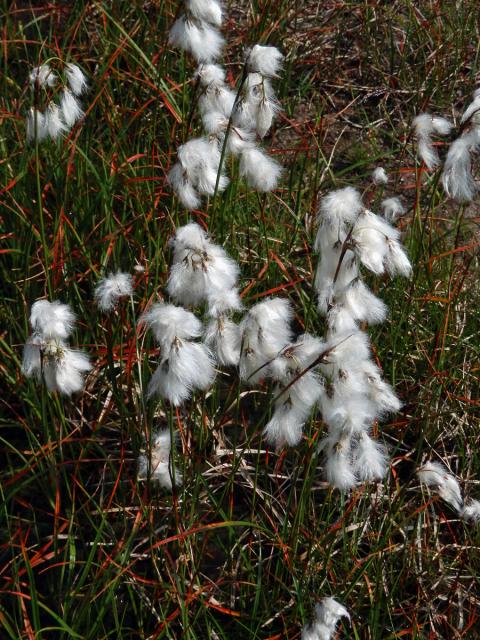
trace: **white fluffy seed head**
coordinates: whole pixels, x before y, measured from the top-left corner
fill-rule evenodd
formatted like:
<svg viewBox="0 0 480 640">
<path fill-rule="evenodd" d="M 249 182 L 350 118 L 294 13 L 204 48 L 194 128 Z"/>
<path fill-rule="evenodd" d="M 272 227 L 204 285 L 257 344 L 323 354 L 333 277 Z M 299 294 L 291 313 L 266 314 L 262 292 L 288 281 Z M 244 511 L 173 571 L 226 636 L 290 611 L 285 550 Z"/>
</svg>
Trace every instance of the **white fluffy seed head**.
<svg viewBox="0 0 480 640">
<path fill-rule="evenodd" d="M 405 213 L 405 208 L 401 201 L 398 197 L 391 197 L 383 200 L 381 204 L 383 214 L 386 220 L 391 223 L 395 222 L 395 221 Z"/>
<path fill-rule="evenodd" d="M 226 75 L 225 71 L 221 66 L 213 64 L 202 64 L 197 68 L 196 74 L 200 80 L 201 86 L 206 87 L 213 84 L 214 85 L 220 86 L 224 84 L 226 79 Z"/>
<path fill-rule="evenodd" d="M 60 104 L 61 116 L 68 127 L 72 127 L 84 114 L 82 109 L 80 103 L 72 92 L 66 87 L 62 93 Z"/>
<path fill-rule="evenodd" d="M 34 377 L 38 379 L 41 379 L 42 361 L 41 352 L 45 345 L 45 340 L 40 333 L 34 332 L 28 339 L 24 346 L 23 353 L 22 368 L 22 372 L 27 378 Z"/>
<path fill-rule="evenodd" d="M 421 483 L 436 490 L 439 496 L 453 507 L 460 512 L 463 507 L 463 501 L 459 484 L 453 476 L 447 470 L 442 464 L 435 462 L 428 462 L 417 470 L 417 475 Z"/>
<path fill-rule="evenodd" d="M 473 100 L 468 106 L 463 114 L 461 118 L 461 123 L 462 125 L 469 121 L 480 109 L 480 92 L 477 88 L 473 95 Z"/>
<path fill-rule="evenodd" d="M 267 376 L 269 372 L 268 366 L 263 366 L 276 357 L 280 350 L 292 341 L 290 323 L 293 316 L 293 312 L 290 304 L 287 300 L 279 298 L 272 298 L 255 305 L 245 315 L 240 323 L 241 342 L 240 369 L 240 377 L 252 384 Z"/>
<path fill-rule="evenodd" d="M 187 173 L 178 161 L 170 170 L 167 176 L 168 181 L 183 206 L 188 209 L 195 209 L 199 207 L 201 203 L 200 196 L 189 179 Z"/>
<path fill-rule="evenodd" d="M 364 207 L 361 200 L 360 193 L 352 187 L 347 187 L 330 192 L 321 199 L 318 213 L 319 221 L 336 229 L 341 229 L 349 225 L 354 224 Z"/>
<path fill-rule="evenodd" d="M 236 288 L 236 284 L 239 274 L 239 268 L 235 261 L 230 258 L 222 247 L 211 242 L 203 229 L 194 222 L 177 229 L 176 235 L 171 242 L 174 248 L 173 263 L 170 270 L 167 288 L 169 294 L 173 297 L 175 301 L 187 305 L 198 305 L 208 300 L 210 306 L 214 305 L 220 313 L 224 313 L 228 310 L 241 307 Z"/>
<path fill-rule="evenodd" d="M 47 129 L 49 136 L 55 141 L 59 136 L 61 134 L 69 130 L 62 118 L 62 113 L 56 103 L 50 102 L 46 110 L 45 115 L 45 125 Z"/>
<path fill-rule="evenodd" d="M 373 181 L 375 185 L 383 185 L 387 184 L 388 180 L 388 176 L 384 168 L 382 167 L 376 167 L 372 173 L 372 181 Z"/>
<path fill-rule="evenodd" d="M 76 65 L 72 63 L 67 63 L 65 67 L 65 72 L 68 84 L 71 90 L 75 96 L 80 96 L 85 93 L 88 89 L 88 83 L 87 78 L 81 69 Z"/>
<path fill-rule="evenodd" d="M 282 170 L 281 165 L 257 147 L 254 146 L 245 148 L 240 155 L 240 175 L 246 179 L 248 185 L 256 191 L 267 192 L 274 190 L 277 186 Z"/>
<path fill-rule="evenodd" d="M 413 125 L 418 142 L 417 146 L 418 153 L 429 170 L 439 167 L 440 159 L 436 150 L 432 142 L 431 137 L 434 133 L 443 136 L 448 135 L 454 126 L 445 118 L 433 116 L 428 113 L 420 113 L 413 121 Z"/>
<path fill-rule="evenodd" d="M 222 8 L 219 2 L 215 0 L 186 0 L 186 8 L 190 13 L 193 16 L 198 20 L 202 22 L 207 22 L 216 27 L 220 27 L 222 23 Z"/>
<path fill-rule="evenodd" d="M 303 412 L 286 403 L 277 405 L 270 420 L 266 425 L 263 432 L 266 441 L 277 449 L 279 449 L 286 445 L 293 447 L 299 444 L 301 440 L 305 416 Z"/>
<path fill-rule="evenodd" d="M 75 315 L 67 304 L 64 304 L 59 301 L 50 302 L 46 300 L 38 300 L 32 305 L 30 319 L 31 325 L 34 331 L 46 339 L 66 339 L 72 332 L 76 319 Z"/>
<path fill-rule="evenodd" d="M 215 355 L 219 364 L 225 366 L 234 366 L 238 365 L 240 357 L 240 349 L 241 339 L 239 326 L 227 317 L 212 318 L 207 324 L 204 335 L 204 340 L 207 345 Z"/>
<path fill-rule="evenodd" d="M 194 390 L 207 390 L 211 385 L 215 377 L 214 358 L 210 350 L 205 344 L 192 342 L 187 340 L 176 339 L 168 344 L 162 345 L 161 360 L 148 385 L 147 397 L 157 396 L 170 402 L 177 407 L 189 399 Z"/>
<path fill-rule="evenodd" d="M 480 522 L 480 501 L 471 499 L 464 505 L 461 511 L 461 517 L 465 520 L 477 524 Z"/>
<path fill-rule="evenodd" d="M 185 16 L 180 16 L 173 25 L 169 34 L 169 44 L 180 49 L 184 50 L 192 55 L 198 63 L 204 62 L 209 63 L 215 61 L 220 55 L 224 45 L 224 39 L 218 31 L 207 23 L 196 23 L 187 19 Z"/>
<path fill-rule="evenodd" d="M 442 176 L 442 182 L 447 195 L 458 202 L 469 202 L 474 198 L 477 192 L 477 186 L 473 178 L 471 168 L 471 159 L 470 152 L 478 149 L 480 145 L 480 133 L 477 129 L 473 129 L 456 140 L 451 144 L 446 158 Z"/>
<path fill-rule="evenodd" d="M 28 142 L 34 141 L 36 137 L 39 143 L 44 140 L 48 135 L 48 129 L 46 123 L 45 115 L 41 112 L 33 108 L 30 108 L 26 120 L 26 137 Z"/>
<path fill-rule="evenodd" d="M 431 136 L 434 130 L 433 123 L 433 118 L 431 114 L 427 113 L 421 113 L 415 117 L 413 121 L 413 126 L 415 133 L 418 138 L 423 138 Z"/>
<path fill-rule="evenodd" d="M 106 277 L 101 279 L 95 288 L 94 297 L 101 311 L 108 312 L 112 310 L 120 298 L 133 295 L 133 282 L 131 274 L 120 272 L 116 273 L 111 273 Z"/>
<path fill-rule="evenodd" d="M 189 340 L 190 339 L 199 337 L 203 331 L 202 323 L 194 314 L 180 307 L 174 305 L 161 302 L 152 306 L 150 310 L 144 313 L 141 317 L 141 321 L 145 323 L 153 332 L 158 342 L 162 348 L 170 347 L 176 338 Z"/>
<path fill-rule="evenodd" d="M 371 481 L 382 480 L 386 475 L 388 459 L 387 451 L 384 445 L 372 439 L 368 434 L 364 432 L 359 437 L 357 445 L 354 451 L 354 471 L 357 477 L 362 481 Z"/>
<path fill-rule="evenodd" d="M 82 352 L 73 350 L 62 344 L 59 350 L 57 347 L 55 355 L 44 355 L 43 368 L 43 374 L 48 391 L 52 392 L 57 391 L 62 394 L 68 396 L 83 389 L 85 382 L 84 377 L 86 373 L 92 369 L 88 356 Z"/>
<path fill-rule="evenodd" d="M 247 53 L 247 64 L 250 71 L 259 73 L 267 77 L 272 77 L 277 76 L 281 67 L 284 56 L 276 47 L 264 46 L 257 44 Z"/>
<path fill-rule="evenodd" d="M 162 429 L 153 435 L 150 451 L 150 462 L 146 453 L 139 456 L 138 463 L 138 480 L 147 480 L 149 469 L 151 479 L 167 490 L 171 490 L 175 481 L 175 486 L 180 486 L 182 482 L 182 477 L 180 472 L 171 459 L 172 443 L 170 429 Z"/>
<path fill-rule="evenodd" d="M 43 87 L 53 87 L 56 85 L 58 78 L 54 71 L 51 68 L 49 64 L 43 64 L 36 67 L 30 72 L 29 77 L 30 84 L 32 88 L 36 85 Z"/>
<path fill-rule="evenodd" d="M 215 191 L 221 156 L 218 140 L 203 137 L 190 140 L 178 148 L 178 159 L 184 171 L 184 175 L 188 181 L 199 193 L 207 195 L 213 195 Z M 228 179 L 225 175 L 221 175 L 218 181 L 218 191 L 223 191 L 229 183 Z"/>
<path fill-rule="evenodd" d="M 207 294 L 208 310 L 208 314 L 210 317 L 217 318 L 236 311 L 240 311 L 244 308 L 237 288 L 227 289 L 227 290 L 211 292 Z"/>
<path fill-rule="evenodd" d="M 338 441 L 332 436 L 328 436 L 326 440 L 325 453 L 326 458 L 325 463 L 325 471 L 328 483 L 342 492 L 346 492 L 353 488 L 358 482 L 353 470 L 351 456 L 351 443 L 350 438 L 344 437 Z"/>
<path fill-rule="evenodd" d="M 443 117 L 433 116 L 432 119 L 432 125 L 435 132 L 436 133 L 441 136 L 446 136 L 450 134 L 454 126 L 450 121 Z"/>
</svg>

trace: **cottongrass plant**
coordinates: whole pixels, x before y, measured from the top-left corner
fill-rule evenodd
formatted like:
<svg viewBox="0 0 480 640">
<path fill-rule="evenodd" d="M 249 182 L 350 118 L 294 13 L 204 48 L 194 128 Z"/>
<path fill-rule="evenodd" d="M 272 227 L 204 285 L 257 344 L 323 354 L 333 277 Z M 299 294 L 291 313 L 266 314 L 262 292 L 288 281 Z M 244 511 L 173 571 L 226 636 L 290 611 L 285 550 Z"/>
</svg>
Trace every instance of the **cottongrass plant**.
<svg viewBox="0 0 480 640">
<path fill-rule="evenodd" d="M 470 202 L 476 196 L 478 189 L 472 170 L 472 155 L 478 152 L 480 148 L 480 88 L 473 93 L 473 98 L 461 117 L 457 136 L 450 144 L 444 163 L 442 173 L 442 184 L 447 195 L 459 203 Z M 440 157 L 432 141 L 432 135 L 447 136 L 454 131 L 454 125 L 445 118 L 434 116 L 428 113 L 421 113 L 413 121 L 414 129 L 416 134 L 418 153 L 428 169 L 437 169 L 441 164 Z"/>
<path fill-rule="evenodd" d="M 174 24 L 170 33 L 170 43 L 191 53 L 199 64 L 196 75 L 200 93 L 198 100 L 205 135 L 188 141 L 179 147 L 176 162 L 168 174 L 168 180 L 183 206 L 188 209 L 198 208 L 202 195 L 211 196 L 226 189 L 229 183 L 228 177 L 222 172 L 224 161 L 231 155 L 239 158 L 240 174 L 251 188 L 258 191 L 267 192 L 276 188 L 282 171 L 281 165 L 263 151 L 257 143 L 267 134 L 280 107 L 270 80 L 277 76 L 283 59 L 281 52 L 274 47 L 258 45 L 247 51 L 243 76 L 236 94 L 227 86 L 225 70 L 217 64 L 211 64 L 219 56 L 220 50 L 215 47 L 215 55 L 208 55 L 209 49 L 208 42 L 211 35 L 206 35 L 207 45 L 197 49 L 193 35 L 197 29 L 206 29 L 207 34 L 217 33 L 207 18 L 209 2 L 204 3 L 205 12 L 199 11 L 200 2 L 185 2 L 185 13 Z M 213 1 L 211 14 L 218 15 L 218 27 L 221 22 L 221 14 L 212 9 L 218 5 Z"/>
<path fill-rule="evenodd" d="M 158 396 L 178 405 L 190 398 L 192 391 L 209 389 L 215 375 L 213 357 L 220 366 L 238 365 L 240 378 L 249 387 L 267 379 L 273 383 L 273 411 L 263 431 L 267 442 L 277 448 L 299 445 L 304 427 L 317 406 L 329 430 L 319 446 L 326 456 L 325 467 L 328 482 L 345 492 L 360 482 L 383 479 L 389 459 L 384 445 L 372 438 L 372 429 L 380 419 L 399 410 L 400 402 L 390 385 L 382 379 L 381 371 L 373 360 L 368 334 L 360 328 L 361 323 L 375 324 L 384 321 L 387 312 L 386 305 L 374 295 L 361 278 L 361 266 L 377 274 L 410 275 L 411 266 L 399 240 L 399 231 L 365 207 L 357 190 L 349 187 L 329 193 L 319 204 L 319 226 L 315 247 L 321 253 L 315 280 L 319 312 L 326 316 L 327 334 L 324 340 L 307 333 L 295 337 L 291 327 L 295 311 L 286 299 L 270 298 L 251 306 L 237 325 L 231 317 L 242 309 L 238 288 L 239 269 L 223 248 L 213 243 L 204 230 L 194 222 L 178 228 L 172 241 L 173 257 L 167 284 L 167 292 L 176 304 L 205 309 L 208 321 L 206 329 L 199 318 L 183 307 L 163 303 L 156 305 L 142 318 L 153 331 L 160 346 L 160 363 L 149 385 L 148 396 Z M 195 342 L 202 336 L 203 343 Z"/>
<path fill-rule="evenodd" d="M 314 247 L 320 254 L 314 285 L 318 296 L 318 310 L 326 319 L 328 329 L 326 339 L 328 350 L 323 356 L 319 367 L 325 379 L 325 392 L 321 394 L 320 406 L 323 419 L 330 430 L 319 446 L 326 456 L 325 466 L 327 478 L 332 485 L 346 491 L 360 481 L 377 480 L 384 478 L 388 460 L 385 446 L 371 438 L 372 427 L 384 416 L 399 411 L 400 402 L 389 384 L 383 381 L 380 370 L 373 360 L 368 335 L 360 328 L 365 324 L 377 324 L 383 322 L 387 313 L 386 305 L 362 281 L 361 266 L 378 275 L 384 274 L 410 276 L 411 265 L 401 245 L 399 232 L 382 218 L 365 207 L 357 190 L 347 187 L 330 193 L 320 201 L 318 219 L 319 225 Z"/>
<path fill-rule="evenodd" d="M 70 348 L 67 342 L 75 323 L 75 316 L 69 306 L 58 301 L 50 302 L 46 300 L 38 300 L 32 306 L 30 320 L 33 332 L 28 339 L 24 348 L 22 370 L 26 377 L 44 381 L 49 392 L 57 392 L 68 396 L 83 389 L 84 385 L 84 376 L 92 367 L 87 356 L 82 352 Z"/>
<path fill-rule="evenodd" d="M 68 132 L 84 115 L 80 101 L 80 97 L 87 91 L 88 87 L 87 79 L 81 68 L 72 63 L 66 63 L 63 68 L 63 75 L 59 72 L 55 72 L 47 62 L 31 70 L 29 77 L 29 81 L 34 94 L 34 100 L 35 106 L 30 109 L 26 121 L 26 129 L 27 141 L 42 141 L 48 138 L 55 140 L 61 135 Z M 39 109 L 40 104 L 46 105 L 43 110 Z"/>
<path fill-rule="evenodd" d="M 462 495 L 461 487 L 456 479 L 441 463 L 435 462 L 427 462 L 417 470 L 417 475 L 421 483 L 434 491 L 458 513 L 459 517 L 468 522 L 469 521 L 475 524 L 480 523 L 480 501 L 473 499 L 466 500 Z"/>
</svg>

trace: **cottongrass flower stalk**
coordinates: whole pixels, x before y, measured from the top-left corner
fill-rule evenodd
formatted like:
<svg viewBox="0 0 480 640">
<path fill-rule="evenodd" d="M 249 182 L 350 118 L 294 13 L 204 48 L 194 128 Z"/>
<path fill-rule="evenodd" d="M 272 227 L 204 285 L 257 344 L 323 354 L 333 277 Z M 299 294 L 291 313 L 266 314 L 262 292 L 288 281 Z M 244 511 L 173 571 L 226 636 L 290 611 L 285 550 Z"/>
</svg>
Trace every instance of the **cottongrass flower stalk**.
<svg viewBox="0 0 480 640">
<path fill-rule="evenodd" d="M 360 323 L 377 324 L 386 318 L 387 306 L 366 286 L 361 277 L 361 266 L 377 274 L 410 275 L 411 265 L 401 245 L 399 232 L 383 219 L 364 207 L 359 193 L 350 186 L 330 193 L 321 200 L 319 208 L 319 224 L 315 245 L 320 257 L 314 283 L 318 298 L 318 309 L 326 318 L 328 328 L 326 345 L 327 350 L 318 367 L 325 380 L 325 391 L 320 398 L 320 407 L 323 419 L 328 427 L 328 433 L 319 445 L 325 456 L 325 468 L 328 481 L 344 492 L 359 482 L 381 480 L 386 473 L 388 458 L 385 447 L 371 437 L 372 426 L 380 419 L 399 410 L 400 403 L 391 386 L 383 380 L 379 369 L 372 359 L 368 336 L 360 327 Z"/>
<path fill-rule="evenodd" d="M 467 501 L 463 498 L 461 489 L 459 483 L 455 478 L 441 463 L 435 462 L 427 462 L 417 470 L 417 475 L 421 483 L 430 489 L 435 491 L 438 495 L 454 509 L 463 520 L 472 522 L 477 525 L 480 521 L 480 501 L 473 499 Z"/>
<path fill-rule="evenodd" d="M 80 103 L 79 98 L 88 88 L 87 78 L 81 69 L 76 64 L 66 63 L 64 70 L 65 80 L 59 93 L 60 101 L 58 105 L 53 98 L 49 99 L 44 113 L 35 107 L 30 109 L 26 121 L 26 132 L 27 140 L 41 142 L 48 138 L 56 141 L 62 134 L 67 133 L 84 114 Z M 50 89 L 58 87 L 60 77 L 51 69 L 49 64 L 44 64 L 33 69 L 29 76 L 30 84 L 34 92 L 36 103 L 42 89 L 48 97 L 51 93 Z"/>
<path fill-rule="evenodd" d="M 94 296 L 97 304 L 101 311 L 107 313 L 111 311 L 122 297 L 131 297 L 133 294 L 133 277 L 129 274 L 118 271 L 117 273 L 111 273 L 106 277 L 101 279 L 95 288 Z"/>
<path fill-rule="evenodd" d="M 160 347 L 159 364 L 149 383 L 147 393 L 148 397 L 158 396 L 169 401 L 176 407 L 190 398 L 194 390 L 206 390 L 211 386 L 215 377 L 214 359 L 211 350 L 204 344 L 193 341 L 203 335 L 203 326 L 200 320 L 192 313 L 180 307 L 164 303 L 158 303 L 142 316 L 141 320 L 152 330 Z"/>
<path fill-rule="evenodd" d="M 380 217 L 365 208 L 357 191 L 350 186 L 330 193 L 321 200 L 319 210 L 319 227 L 314 247 L 321 255 L 315 278 L 315 286 L 318 296 L 318 308 L 321 313 L 327 315 L 327 321 L 331 330 L 338 331 L 357 328 L 356 321 L 365 321 L 371 324 L 382 322 L 386 315 L 386 306 L 368 288 L 361 279 L 360 272 L 361 264 L 375 274 L 405 275 L 410 276 L 411 265 L 399 241 L 400 233 Z"/>
<path fill-rule="evenodd" d="M 173 464 L 172 443 L 171 433 L 169 429 L 164 429 L 156 432 L 152 438 L 152 443 L 149 451 L 150 457 L 147 453 L 142 453 L 138 459 L 138 480 L 145 480 L 149 477 L 155 482 L 167 490 L 172 490 L 174 484 L 179 487 L 182 483 L 182 476 L 180 470 Z"/>
<path fill-rule="evenodd" d="M 331 640 L 335 637 L 337 625 L 342 617 L 351 618 L 346 608 L 332 597 L 325 597 L 315 606 L 315 619 L 312 623 L 305 626 L 302 631 L 301 640 Z"/>
<path fill-rule="evenodd" d="M 174 24 L 170 33 L 170 43 L 192 54 L 200 65 L 196 73 L 200 93 L 198 101 L 203 124 L 206 135 L 189 141 L 179 147 L 177 161 L 168 174 L 168 181 L 184 207 L 190 209 L 199 207 L 202 195 L 211 196 L 226 189 L 229 181 L 222 168 L 229 155 L 240 157 L 240 174 L 251 188 L 264 193 L 275 189 L 282 172 L 282 166 L 258 147 L 256 137 L 262 139 L 267 133 L 281 108 L 271 85 L 271 78 L 277 76 L 283 57 L 280 51 L 273 47 L 257 45 L 247 52 L 244 72 L 237 95 L 226 85 L 226 74 L 222 67 L 213 63 L 221 51 L 216 46 L 211 53 L 210 36 L 221 23 L 221 7 L 215 2 L 192 0 L 185 3 L 185 12 Z"/>
<path fill-rule="evenodd" d="M 52 392 L 56 391 L 67 396 L 79 391 L 84 388 L 84 376 L 92 367 L 87 356 L 82 352 L 71 349 L 68 345 L 67 340 L 73 329 L 75 321 L 75 316 L 68 305 L 55 301 L 51 303 L 46 300 L 39 300 L 32 305 L 30 320 L 33 331 L 24 348 L 22 370 L 28 378 L 33 377 L 38 380 L 44 380 L 48 391 Z"/>
</svg>

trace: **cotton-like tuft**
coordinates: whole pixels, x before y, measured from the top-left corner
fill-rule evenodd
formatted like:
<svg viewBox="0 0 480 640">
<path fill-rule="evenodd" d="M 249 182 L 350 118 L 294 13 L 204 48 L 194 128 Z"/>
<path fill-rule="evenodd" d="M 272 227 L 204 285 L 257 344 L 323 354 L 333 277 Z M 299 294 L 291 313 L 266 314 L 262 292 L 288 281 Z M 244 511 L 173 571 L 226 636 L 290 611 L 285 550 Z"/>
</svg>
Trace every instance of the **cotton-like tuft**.
<svg viewBox="0 0 480 640">
<path fill-rule="evenodd" d="M 79 97 L 87 91 L 88 87 L 88 83 L 87 78 L 81 69 L 76 65 L 72 63 L 67 63 L 65 67 L 65 71 L 67 79 L 68 84 L 71 90 L 75 96 Z"/>
<path fill-rule="evenodd" d="M 220 33 L 206 23 L 195 23 L 187 19 L 186 16 L 180 16 L 173 25 L 169 34 L 169 44 L 190 53 L 199 63 L 204 62 L 209 63 L 215 61 L 220 55 L 224 45 L 224 40 Z"/>
<path fill-rule="evenodd" d="M 467 502 L 463 507 L 461 511 L 461 516 L 463 520 L 469 521 L 476 524 L 480 523 L 480 501 L 472 499 Z"/>
<path fill-rule="evenodd" d="M 148 398 L 156 396 L 167 400 L 177 407 L 189 398 L 194 390 L 207 390 L 211 385 L 215 377 L 214 361 L 211 352 L 206 345 L 176 338 L 168 347 L 162 347 L 160 362 L 149 383 L 147 393 Z"/>
<path fill-rule="evenodd" d="M 173 464 L 172 457 L 172 443 L 170 429 L 162 429 L 153 435 L 150 451 L 150 460 L 147 453 L 140 455 L 138 459 L 138 480 L 146 480 L 150 472 L 151 479 L 167 490 L 171 490 L 175 481 L 175 486 L 180 486 L 182 483 L 182 476 L 178 468 Z"/>
<path fill-rule="evenodd" d="M 108 312 L 112 310 L 120 298 L 133 295 L 133 286 L 132 277 L 129 273 L 118 272 L 116 273 L 110 273 L 107 277 L 100 280 L 95 289 L 95 299 L 101 311 Z"/>
<path fill-rule="evenodd" d="M 73 93 L 67 88 L 62 92 L 60 106 L 61 116 L 67 126 L 70 128 L 84 115 L 84 113 L 79 102 Z"/>
<path fill-rule="evenodd" d="M 480 146 L 480 132 L 474 129 L 456 140 L 451 144 L 446 158 L 442 176 L 442 182 L 447 195 L 458 202 L 470 202 L 475 196 L 478 189 L 472 175 L 470 151 L 476 151 Z"/>
<path fill-rule="evenodd" d="M 141 317 L 141 321 L 145 323 L 153 332 L 156 339 L 162 348 L 169 347 L 173 343 L 176 338 L 183 340 L 189 340 L 200 337 L 203 331 L 202 323 L 194 314 L 180 307 L 174 305 L 161 302 L 153 305 L 149 311 L 144 313 Z"/>
<path fill-rule="evenodd" d="M 276 188 L 283 169 L 280 164 L 257 147 L 247 148 L 241 153 L 240 160 L 240 175 L 245 178 L 249 186 L 258 191 L 263 192 L 269 192 Z"/>
<path fill-rule="evenodd" d="M 381 204 L 384 216 L 387 221 L 391 223 L 394 222 L 405 213 L 405 208 L 399 198 L 395 197 L 391 197 L 383 200 Z"/>
<path fill-rule="evenodd" d="M 325 597 L 316 605 L 315 612 L 315 619 L 312 624 L 305 626 L 302 631 L 301 640 L 331 640 L 335 637 L 337 624 L 342 617 L 346 617 L 350 620 L 350 616 L 346 608 L 338 602 L 332 597 Z"/>
<path fill-rule="evenodd" d="M 186 0 L 186 7 L 190 14 L 200 21 L 204 21 L 209 23 L 216 27 L 220 27 L 222 23 L 222 9 L 220 3 L 215 0 Z"/>
<path fill-rule="evenodd" d="M 277 76 L 282 64 L 284 56 L 276 47 L 269 46 L 265 46 L 257 44 L 249 51 L 247 59 L 247 65 L 250 71 L 257 72 L 267 77 L 272 77 Z"/>
<path fill-rule="evenodd" d="M 422 113 L 415 117 L 413 124 L 418 142 L 418 153 L 428 169 L 434 169 L 439 166 L 440 160 L 438 153 L 432 142 L 431 137 L 434 133 L 443 136 L 448 135 L 453 127 L 451 123 L 444 118 L 439 117 L 435 117 L 428 113 Z"/>
<path fill-rule="evenodd" d="M 468 106 L 464 112 L 461 118 L 461 123 L 462 125 L 468 122 L 472 117 L 476 115 L 480 109 L 480 91 L 477 89 L 474 93 L 472 102 Z"/>
<path fill-rule="evenodd" d="M 47 130 L 49 136 L 55 141 L 59 136 L 61 134 L 68 131 L 68 127 L 64 122 L 62 118 L 62 112 L 55 102 L 50 102 L 46 110 L 45 115 L 45 126 Z"/>
<path fill-rule="evenodd" d="M 30 319 L 33 330 L 48 339 L 66 339 L 71 333 L 76 320 L 75 315 L 71 310 L 69 306 L 58 301 L 50 302 L 46 300 L 38 300 L 32 305 Z"/>
<path fill-rule="evenodd" d="M 84 386 L 84 375 L 92 369 L 89 359 L 84 353 L 71 349 L 64 344 L 58 342 L 53 347 L 50 343 L 44 351 L 43 368 L 43 374 L 48 391 L 57 391 L 67 396 L 82 390 Z"/>
<path fill-rule="evenodd" d="M 346 187 L 331 192 L 321 199 L 319 209 L 319 221 L 325 222 L 335 230 L 341 229 L 348 225 L 351 225 L 355 223 L 359 214 L 364 208 L 361 200 L 360 193 L 352 187 Z"/>
<path fill-rule="evenodd" d="M 40 142 L 44 140 L 48 135 L 48 130 L 45 115 L 41 112 L 31 107 L 27 115 L 26 124 L 26 137 L 28 142 L 35 140 L 35 138 Z"/>
<path fill-rule="evenodd" d="M 43 64 L 36 67 L 30 72 L 29 77 L 30 84 L 32 88 L 37 84 L 42 87 L 46 86 L 51 88 L 55 86 L 57 82 L 58 78 L 55 73 L 48 64 Z"/>
<path fill-rule="evenodd" d="M 326 452 L 325 471 L 328 483 L 342 492 L 346 492 L 352 489 L 357 483 L 357 479 L 353 471 L 351 455 L 351 443 L 349 437 L 344 437 L 340 440 L 335 440 L 331 437 L 327 437 L 325 444 L 326 446 Z"/>
<path fill-rule="evenodd" d="M 279 298 L 272 298 L 252 306 L 240 323 L 241 341 L 240 368 L 240 377 L 251 385 L 268 375 L 268 363 L 288 344 L 292 341 L 290 325 L 293 315 L 292 308 L 287 300 Z"/>
<path fill-rule="evenodd" d="M 223 248 L 210 241 L 201 227 L 194 222 L 178 229 L 172 243 L 174 250 L 173 261 L 170 271 L 167 286 L 168 292 L 177 303 L 195 306 L 202 303 L 210 298 L 210 305 L 217 304 L 220 309 L 222 302 L 227 304 L 225 311 L 241 307 L 236 286 L 239 274 L 239 268 L 235 261 L 228 256 Z M 232 304 L 228 305 L 227 296 Z"/>
<path fill-rule="evenodd" d="M 417 475 L 421 483 L 436 490 L 439 496 L 448 503 L 455 509 L 460 512 L 463 507 L 463 501 L 460 487 L 456 479 L 447 470 L 442 464 L 435 462 L 428 462 L 417 470 Z"/>
<path fill-rule="evenodd" d="M 364 432 L 360 435 L 354 456 L 354 471 L 357 477 L 362 481 L 382 480 L 386 474 L 388 458 L 386 448 L 380 443 L 372 439 L 368 434 Z"/>
<path fill-rule="evenodd" d="M 221 317 L 217 318 L 212 318 L 208 323 L 205 330 L 204 341 L 214 354 L 219 364 L 223 366 L 234 366 L 238 365 L 240 358 L 240 347 L 241 343 L 240 330 L 239 326 L 227 317 Z"/>
<path fill-rule="evenodd" d="M 376 167 L 372 173 L 372 181 L 373 181 L 375 185 L 383 185 L 387 184 L 388 180 L 388 176 L 384 168 L 382 167 Z"/>
</svg>

